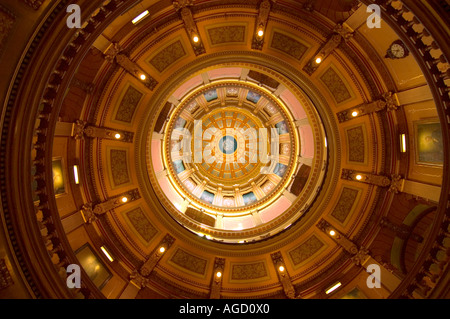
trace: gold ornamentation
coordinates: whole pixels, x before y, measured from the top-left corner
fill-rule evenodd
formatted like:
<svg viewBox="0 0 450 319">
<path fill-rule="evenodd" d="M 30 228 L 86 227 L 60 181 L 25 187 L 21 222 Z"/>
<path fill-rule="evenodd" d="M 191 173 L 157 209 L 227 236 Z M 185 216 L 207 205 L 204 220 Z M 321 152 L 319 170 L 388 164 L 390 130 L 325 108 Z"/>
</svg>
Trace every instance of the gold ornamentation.
<svg viewBox="0 0 450 319">
<path fill-rule="evenodd" d="M 111 170 L 112 179 L 115 186 L 119 186 L 131 182 L 128 173 L 128 169 L 127 152 L 126 150 L 112 149 L 110 151 L 110 161 L 109 165 Z"/>
<path fill-rule="evenodd" d="M 135 111 L 143 95 L 143 94 L 132 86 L 129 86 L 126 91 L 122 99 L 118 108 L 115 116 L 115 120 L 128 123 L 132 123 L 131 122 L 134 116 Z"/>
<path fill-rule="evenodd" d="M 155 236 L 159 232 L 150 222 L 146 215 L 140 207 L 139 207 L 125 213 L 130 222 L 136 230 L 147 243 L 151 241 Z"/>
<path fill-rule="evenodd" d="M 330 67 L 323 74 L 320 78 L 321 80 L 330 92 L 338 104 L 350 99 L 352 96 L 348 90 L 344 82 L 334 69 Z"/>
<path fill-rule="evenodd" d="M 207 260 L 200 258 L 189 253 L 182 249 L 178 248 L 175 253 L 170 260 L 172 262 L 181 267 L 190 271 L 201 275 L 205 274 L 207 264 Z"/>
<path fill-rule="evenodd" d="M 246 26 L 223 26 L 211 28 L 207 30 L 209 35 L 210 40 L 212 45 L 231 43 L 243 43 L 245 40 L 246 30 Z"/>
<path fill-rule="evenodd" d="M 342 191 L 341 195 L 334 209 L 331 214 L 335 219 L 342 223 L 345 221 L 353 206 L 358 195 L 359 191 L 351 188 L 345 187 L 344 187 Z"/>
<path fill-rule="evenodd" d="M 182 44 L 181 41 L 176 41 L 163 49 L 154 56 L 149 62 L 152 66 L 160 72 L 162 72 L 172 64 L 178 60 L 186 55 L 186 53 Z"/>
<path fill-rule="evenodd" d="M 304 242 L 289 252 L 289 255 L 294 265 L 298 265 L 306 260 L 310 258 L 318 251 L 323 247 L 324 243 L 320 240 L 314 235 L 313 235 Z"/>
<path fill-rule="evenodd" d="M 268 275 L 265 263 L 263 262 L 254 262 L 256 263 L 240 264 L 236 264 L 232 265 L 232 273 L 231 280 L 249 280 L 261 278 L 265 277 Z"/>
<path fill-rule="evenodd" d="M 298 41 L 293 38 L 281 33 L 275 31 L 273 34 L 272 39 L 270 46 L 275 49 L 279 50 L 289 55 L 298 60 L 301 60 L 307 50 L 307 47 Z"/>
<path fill-rule="evenodd" d="M 362 126 L 358 126 L 347 130 L 348 150 L 348 160 L 352 162 L 365 163 L 365 144 L 363 128 Z"/>
</svg>

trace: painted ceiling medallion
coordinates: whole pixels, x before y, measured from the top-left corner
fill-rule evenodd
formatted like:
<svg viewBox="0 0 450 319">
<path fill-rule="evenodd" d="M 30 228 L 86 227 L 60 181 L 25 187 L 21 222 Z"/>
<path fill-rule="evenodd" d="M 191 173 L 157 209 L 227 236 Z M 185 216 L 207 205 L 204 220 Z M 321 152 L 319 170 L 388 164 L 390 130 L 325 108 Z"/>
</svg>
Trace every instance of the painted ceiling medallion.
<svg viewBox="0 0 450 319">
<path fill-rule="evenodd" d="M 253 233 L 253 237 L 263 238 L 262 233 L 275 233 L 285 228 L 288 222 L 306 210 L 300 207 L 307 205 L 317 194 L 308 183 L 318 185 L 323 179 L 323 161 L 314 161 L 315 154 L 323 155 L 323 136 L 318 129 L 310 135 L 312 127 L 301 102 L 292 99 L 294 93 L 286 92 L 280 97 L 274 95 L 272 90 L 248 81 L 243 81 L 237 76 L 233 79 L 227 76 L 193 88 L 184 82 L 178 87 L 191 87 L 182 97 L 179 102 L 168 114 L 168 121 L 164 128 L 162 152 L 165 177 L 157 179 L 166 203 L 167 210 L 180 224 L 197 233 L 208 234 L 210 238 L 228 242 L 238 242 L 238 238 L 225 238 L 235 236 L 248 238 L 247 232 Z M 313 165 L 311 177 L 296 175 L 302 165 Z M 303 184 L 292 193 L 290 189 L 293 181 L 303 178 Z M 295 123 L 299 113 L 302 117 L 301 128 Z M 308 158 L 304 164 L 298 160 L 301 156 Z M 227 69 L 224 74 L 235 71 Z M 302 187 L 308 192 L 301 192 Z M 318 121 L 316 127 L 321 128 Z"/>
<path fill-rule="evenodd" d="M 252 112 L 258 103 L 267 104 L 270 98 L 255 88 L 242 85 L 221 84 L 201 91 L 196 94 L 176 112 L 172 131 L 169 131 L 171 151 L 167 162 L 171 164 L 174 179 L 184 194 L 199 204 L 202 209 L 206 205 L 218 210 L 234 208 L 238 211 L 246 210 L 251 205 L 268 200 L 287 178 L 288 174 L 297 163 L 292 160 L 291 147 L 286 150 L 286 146 L 299 144 L 295 134 L 291 134 L 293 127 L 281 107 L 276 108 L 275 118 L 268 111 Z M 188 115 L 186 110 L 194 101 L 201 104 L 203 99 L 208 102 L 203 107 Z M 238 95 L 226 96 L 229 91 L 236 91 Z M 263 186 L 269 182 L 275 186 L 269 189 Z M 280 150 L 285 150 L 280 158 Z M 223 204 L 226 198 L 227 207 Z"/>
</svg>

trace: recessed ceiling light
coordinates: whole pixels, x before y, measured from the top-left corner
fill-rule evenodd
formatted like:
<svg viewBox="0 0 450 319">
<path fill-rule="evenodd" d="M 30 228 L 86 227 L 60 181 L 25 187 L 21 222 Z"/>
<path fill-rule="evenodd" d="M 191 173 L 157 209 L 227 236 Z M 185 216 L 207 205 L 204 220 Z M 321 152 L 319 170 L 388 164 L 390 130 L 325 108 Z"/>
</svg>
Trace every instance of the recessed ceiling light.
<svg viewBox="0 0 450 319">
<path fill-rule="evenodd" d="M 199 37 L 198 36 L 194 36 L 193 38 L 193 42 L 196 43 L 200 42 L 199 41 Z"/>
<path fill-rule="evenodd" d="M 121 200 L 124 204 L 125 203 L 128 201 L 128 198 L 124 196 L 124 198 L 123 196 Z"/>
<path fill-rule="evenodd" d="M 117 133 L 116 132 L 115 137 L 116 139 L 120 139 L 121 138 L 121 134 Z"/>
<path fill-rule="evenodd" d="M 264 35 L 264 32 L 261 28 L 260 30 L 258 30 L 257 34 L 260 38 L 261 37 Z"/>
<path fill-rule="evenodd" d="M 143 82 L 146 78 L 146 75 L 145 74 L 141 74 L 140 77 L 140 78 Z"/>
<path fill-rule="evenodd" d="M 319 64 L 322 62 L 322 58 L 321 57 L 317 57 L 315 60 L 316 63 Z"/>
<path fill-rule="evenodd" d="M 355 117 L 359 114 L 358 113 L 357 111 L 353 111 L 352 114 L 353 117 Z"/>
</svg>

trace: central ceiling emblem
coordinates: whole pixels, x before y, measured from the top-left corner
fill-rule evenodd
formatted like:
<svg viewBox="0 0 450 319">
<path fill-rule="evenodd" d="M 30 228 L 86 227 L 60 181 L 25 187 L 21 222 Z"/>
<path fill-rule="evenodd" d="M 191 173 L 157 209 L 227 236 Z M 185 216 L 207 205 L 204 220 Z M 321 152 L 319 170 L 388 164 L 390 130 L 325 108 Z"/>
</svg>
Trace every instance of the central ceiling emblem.
<svg viewBox="0 0 450 319">
<path fill-rule="evenodd" d="M 224 153 L 226 155 L 233 154 L 237 149 L 237 145 L 238 145 L 237 141 L 234 137 L 230 136 L 225 136 L 220 140 L 219 144 L 219 148 L 223 154 Z"/>
</svg>

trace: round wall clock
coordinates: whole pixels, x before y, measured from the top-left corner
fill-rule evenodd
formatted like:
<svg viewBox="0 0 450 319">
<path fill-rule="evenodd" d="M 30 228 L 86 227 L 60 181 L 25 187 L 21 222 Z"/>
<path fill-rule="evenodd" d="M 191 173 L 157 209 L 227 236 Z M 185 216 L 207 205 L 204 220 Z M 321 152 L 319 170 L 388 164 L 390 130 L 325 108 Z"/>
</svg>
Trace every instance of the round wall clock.
<svg viewBox="0 0 450 319">
<path fill-rule="evenodd" d="M 395 40 L 389 47 L 386 53 L 386 58 L 397 59 L 401 59 L 406 57 L 409 55 L 409 51 L 402 41 L 400 40 Z"/>
</svg>

